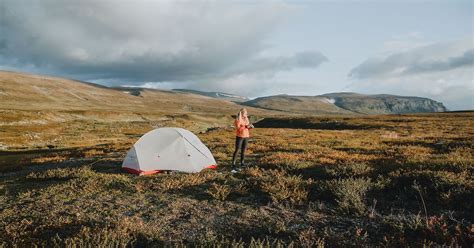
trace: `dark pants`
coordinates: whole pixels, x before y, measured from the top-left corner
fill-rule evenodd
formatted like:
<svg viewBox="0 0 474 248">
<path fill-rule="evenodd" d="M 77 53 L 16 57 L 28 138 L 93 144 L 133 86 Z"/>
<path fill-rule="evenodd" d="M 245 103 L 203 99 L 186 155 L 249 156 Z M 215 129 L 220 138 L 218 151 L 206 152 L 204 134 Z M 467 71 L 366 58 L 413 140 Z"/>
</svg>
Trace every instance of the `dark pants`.
<svg viewBox="0 0 474 248">
<path fill-rule="evenodd" d="M 245 151 L 247 147 L 248 143 L 248 138 L 244 138 L 236 136 L 235 149 L 235 150 L 233 154 L 232 165 L 234 169 L 235 167 L 236 159 L 238 151 L 241 150 L 241 157 L 240 164 L 243 165 L 245 156 Z"/>
</svg>

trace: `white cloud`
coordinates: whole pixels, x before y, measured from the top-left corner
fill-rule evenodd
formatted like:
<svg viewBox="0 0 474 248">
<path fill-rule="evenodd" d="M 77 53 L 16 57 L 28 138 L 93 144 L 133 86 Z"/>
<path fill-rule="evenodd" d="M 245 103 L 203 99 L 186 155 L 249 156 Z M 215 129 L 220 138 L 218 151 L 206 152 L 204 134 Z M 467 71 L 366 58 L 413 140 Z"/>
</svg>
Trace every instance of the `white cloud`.
<svg viewBox="0 0 474 248">
<path fill-rule="evenodd" d="M 397 52 L 405 51 L 424 46 L 429 44 L 424 40 L 424 36 L 419 31 L 414 31 L 409 33 L 401 35 L 394 35 L 391 39 L 384 42 L 380 53 L 381 56 L 386 56 L 391 54 Z"/>
<path fill-rule="evenodd" d="M 413 74 L 453 70 L 464 67 L 472 67 L 474 64 L 474 46 L 472 40 L 464 40 L 459 42 L 449 43 L 440 43 L 416 48 L 405 51 L 394 53 L 387 56 L 373 58 L 369 58 L 353 69 L 349 72 L 349 77 L 361 79 L 368 78 L 403 76 Z"/>
<path fill-rule="evenodd" d="M 370 93 L 375 93 L 390 92 L 396 94 L 426 96 L 444 102 L 449 109 L 474 109 L 474 44 L 472 39 L 446 43 L 438 43 L 426 46 L 418 47 L 404 51 L 388 55 L 375 58 L 370 58 L 351 70 L 348 76 L 354 80 L 350 87 L 352 90 Z"/>
</svg>

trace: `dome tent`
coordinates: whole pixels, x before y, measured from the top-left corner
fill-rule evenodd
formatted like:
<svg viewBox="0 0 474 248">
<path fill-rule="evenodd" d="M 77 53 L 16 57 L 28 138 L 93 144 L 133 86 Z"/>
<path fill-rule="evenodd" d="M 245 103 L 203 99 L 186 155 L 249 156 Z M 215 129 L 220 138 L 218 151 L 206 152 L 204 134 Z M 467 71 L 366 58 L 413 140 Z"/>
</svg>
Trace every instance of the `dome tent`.
<svg viewBox="0 0 474 248">
<path fill-rule="evenodd" d="M 198 137 L 191 132 L 181 128 L 175 128 L 167 127 L 165 128 L 159 128 L 151 131 L 142 136 L 133 146 L 128 152 L 122 164 L 122 168 L 126 171 L 130 173 L 142 175 L 156 173 L 163 170 L 169 170 L 187 172 L 198 172 L 206 168 L 216 168 L 216 162 L 210 150 L 200 141 Z"/>
</svg>

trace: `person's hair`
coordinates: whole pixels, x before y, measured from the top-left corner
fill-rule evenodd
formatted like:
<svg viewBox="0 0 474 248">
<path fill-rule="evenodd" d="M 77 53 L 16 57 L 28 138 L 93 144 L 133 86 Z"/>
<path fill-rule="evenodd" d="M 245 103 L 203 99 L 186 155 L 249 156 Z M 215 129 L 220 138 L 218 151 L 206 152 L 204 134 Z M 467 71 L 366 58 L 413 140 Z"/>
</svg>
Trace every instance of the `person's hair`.
<svg viewBox="0 0 474 248">
<path fill-rule="evenodd" d="M 242 108 L 242 110 L 241 108 L 236 116 L 236 120 L 240 120 L 241 116 L 243 111 L 247 111 L 246 108 Z"/>
</svg>

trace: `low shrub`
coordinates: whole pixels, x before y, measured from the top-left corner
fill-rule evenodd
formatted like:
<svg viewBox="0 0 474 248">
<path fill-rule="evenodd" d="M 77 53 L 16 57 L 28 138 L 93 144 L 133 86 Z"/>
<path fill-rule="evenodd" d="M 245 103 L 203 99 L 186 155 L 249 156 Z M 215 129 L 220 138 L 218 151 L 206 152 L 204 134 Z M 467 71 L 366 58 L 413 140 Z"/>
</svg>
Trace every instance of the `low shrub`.
<svg viewBox="0 0 474 248">
<path fill-rule="evenodd" d="M 41 163 L 56 162 L 60 162 L 64 161 L 68 159 L 68 157 L 63 155 L 54 155 L 56 156 L 51 156 L 43 157 L 33 158 L 31 161 L 31 163 Z"/>
<path fill-rule="evenodd" d="M 302 248 L 303 247 L 312 247 L 323 248 L 325 245 L 324 239 L 319 238 L 314 229 L 313 228 L 309 228 L 300 232 L 298 235 L 298 240 Z"/>
<path fill-rule="evenodd" d="M 349 164 L 344 164 L 333 166 L 328 166 L 326 170 L 326 173 L 331 176 L 336 177 L 346 177 L 359 176 L 363 176 L 368 174 L 373 171 L 373 168 L 369 165 L 365 163 L 347 163 Z"/>
<path fill-rule="evenodd" d="M 123 236 L 115 235 L 113 231 L 105 230 L 104 231 L 94 232 L 86 234 L 81 235 L 77 237 L 62 238 L 56 235 L 50 242 L 46 242 L 41 245 L 53 247 L 79 247 L 77 248 L 86 247 L 133 247 L 135 244 L 135 239 L 132 235 L 127 236 Z"/>
<path fill-rule="evenodd" d="M 65 180 L 75 178 L 79 178 L 86 177 L 90 176 L 95 173 L 89 166 L 82 166 L 84 167 L 68 168 L 61 168 L 46 170 L 47 171 L 32 172 L 26 176 L 26 179 L 35 180 Z"/>
<path fill-rule="evenodd" d="M 91 149 L 86 151 L 85 151 L 83 155 L 84 155 L 85 158 L 90 158 L 102 156 L 104 155 L 104 151 L 103 150 Z"/>
<path fill-rule="evenodd" d="M 211 197 L 217 200 L 221 200 L 222 201 L 226 200 L 231 191 L 230 187 L 227 185 L 222 185 L 215 183 L 213 183 L 210 188 L 206 191 Z"/>
<path fill-rule="evenodd" d="M 406 239 L 418 240 L 416 244 L 412 242 L 412 245 L 428 247 L 434 246 L 451 247 L 471 247 L 474 240 L 474 234 L 472 225 L 468 222 L 453 219 L 452 216 L 440 215 L 436 215 L 425 217 L 419 214 L 416 215 L 412 214 L 400 214 L 396 215 L 392 215 L 382 216 L 381 223 L 381 228 L 385 229 L 390 232 L 389 239 L 385 237 L 385 241 L 389 241 L 387 246 L 406 246 L 402 244 L 408 240 Z M 398 244 L 393 242 L 398 240 Z"/>
<path fill-rule="evenodd" d="M 334 179 L 327 182 L 327 187 L 328 191 L 332 193 L 336 200 L 338 206 L 338 210 L 342 213 L 350 215 L 352 214 L 357 215 L 361 215 L 365 212 L 366 208 L 365 199 L 367 191 L 371 188 L 371 180 L 366 178 L 348 178 L 346 179 Z"/>
<path fill-rule="evenodd" d="M 446 155 L 444 159 L 448 166 L 455 171 L 460 172 L 465 171 L 469 171 L 472 173 L 474 170 L 473 168 L 474 160 L 471 149 L 466 147 L 462 147 L 454 150 Z"/>
<path fill-rule="evenodd" d="M 204 173 L 199 173 L 184 175 L 180 174 L 169 176 L 164 177 L 163 179 L 155 184 L 159 189 L 164 190 L 175 190 L 180 189 L 191 186 L 198 185 L 202 184 L 215 177 L 215 175 L 216 174 L 203 172 Z"/>
<path fill-rule="evenodd" d="M 307 201 L 308 196 L 308 192 L 307 187 L 308 182 L 303 179 L 301 175 L 288 175 L 283 171 L 272 170 L 268 178 L 262 182 L 261 187 L 264 192 L 268 193 L 273 202 L 278 203 L 284 202 L 288 202 L 292 204 L 300 204 Z"/>
</svg>

